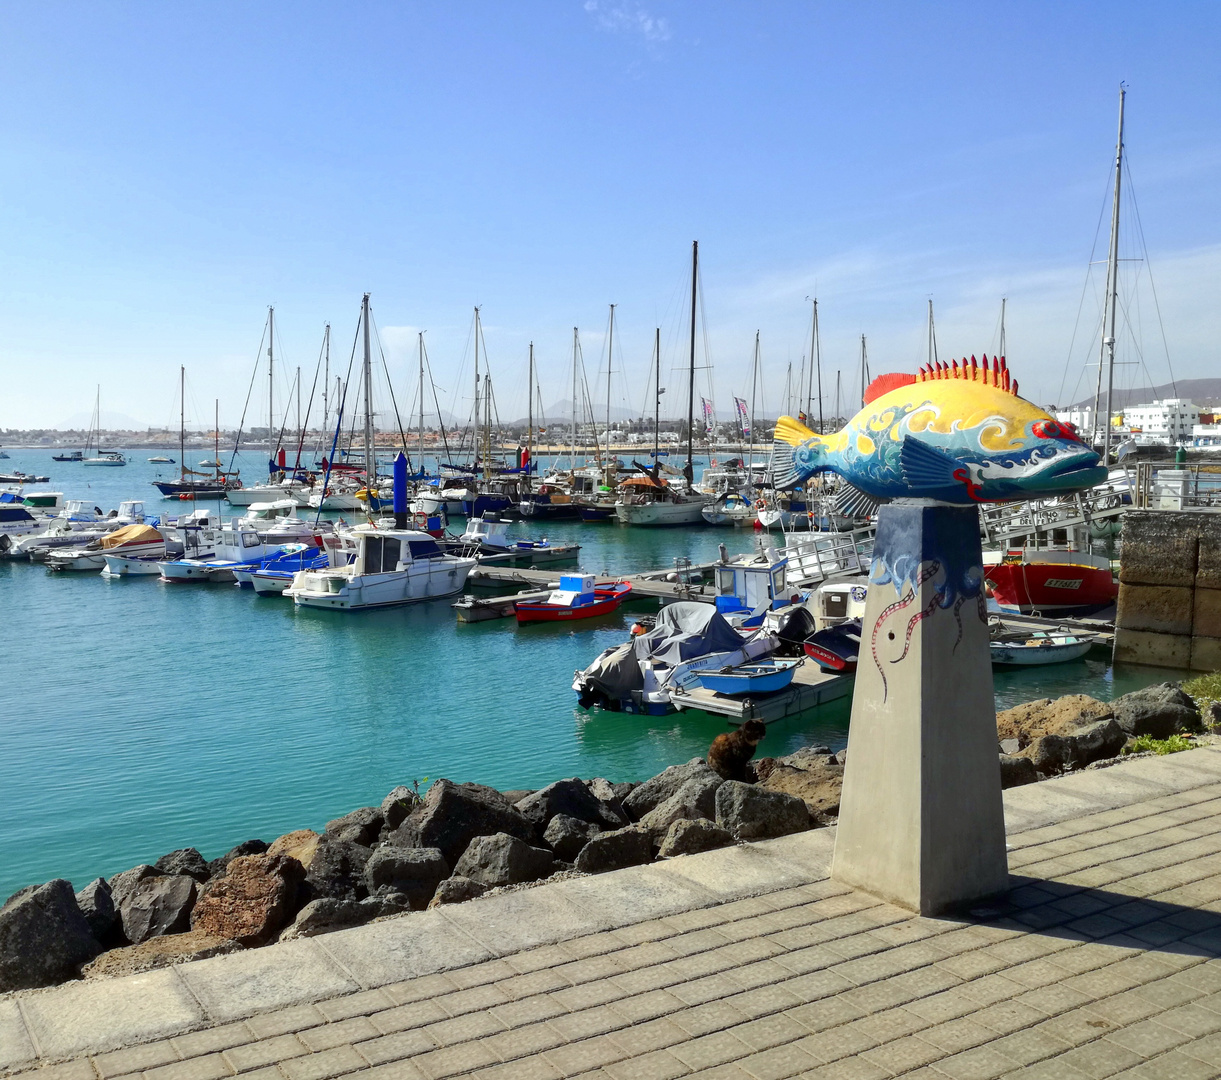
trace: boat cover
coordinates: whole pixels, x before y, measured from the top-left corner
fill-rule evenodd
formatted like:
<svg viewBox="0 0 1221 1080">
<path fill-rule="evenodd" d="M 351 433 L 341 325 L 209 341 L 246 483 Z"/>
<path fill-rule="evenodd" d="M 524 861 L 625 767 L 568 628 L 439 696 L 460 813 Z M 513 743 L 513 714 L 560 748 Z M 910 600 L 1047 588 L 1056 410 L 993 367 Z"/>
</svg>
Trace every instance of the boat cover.
<svg viewBox="0 0 1221 1080">
<path fill-rule="evenodd" d="M 633 652 L 633 641 L 606 649 L 582 674 L 582 679 L 587 690 L 601 691 L 608 702 L 623 702 L 628 700 L 632 692 L 641 690 L 644 684 L 643 675 Z"/>
<path fill-rule="evenodd" d="M 678 602 L 661 608 L 655 628 L 635 639 L 635 652 L 638 659 L 652 658 L 673 666 L 691 659 L 711 653 L 736 650 L 742 647 L 744 639 L 716 610 L 714 605 L 696 602 Z"/>
<path fill-rule="evenodd" d="M 161 534 L 156 529 L 144 524 L 134 524 L 120 528 L 102 538 L 100 542 L 100 547 L 109 550 L 130 543 L 152 543 L 162 540 Z"/>
</svg>

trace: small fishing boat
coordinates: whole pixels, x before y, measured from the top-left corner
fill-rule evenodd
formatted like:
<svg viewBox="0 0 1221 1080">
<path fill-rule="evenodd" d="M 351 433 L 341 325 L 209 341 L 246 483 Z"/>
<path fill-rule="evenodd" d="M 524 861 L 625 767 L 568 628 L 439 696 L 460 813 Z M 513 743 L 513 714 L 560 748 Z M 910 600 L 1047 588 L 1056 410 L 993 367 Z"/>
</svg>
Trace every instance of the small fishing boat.
<svg viewBox="0 0 1221 1080">
<path fill-rule="evenodd" d="M 553 621 L 566 621 L 596 617 L 614 612 L 631 592 L 631 585 L 625 581 L 597 587 L 593 575 L 561 575 L 559 589 L 553 591 L 547 599 L 542 601 L 519 601 L 513 606 L 518 623 Z"/>
<path fill-rule="evenodd" d="M 1097 634 L 1076 632 L 1067 627 L 1061 627 L 1056 630 L 1024 630 L 997 622 L 991 625 L 990 653 L 992 664 L 999 666 L 1033 666 L 1069 662 L 1083 657 L 1098 639 Z"/>
<path fill-rule="evenodd" d="M 147 459 L 148 463 L 161 464 L 171 464 L 175 463 L 175 459 L 165 456 L 155 456 Z"/>
<path fill-rule="evenodd" d="M 860 645 L 861 621 L 857 619 L 821 629 L 804 640 L 803 649 L 806 655 L 817 662 L 823 670 L 836 673 L 851 673 L 856 670 Z"/>
<path fill-rule="evenodd" d="M 1082 551 L 1037 549 L 1018 549 L 1001 553 L 990 553 L 983 559 L 988 592 L 1002 612 L 1042 615 L 1051 619 L 1091 614 L 1103 610 L 1116 602 L 1118 590 L 1109 558 Z"/>
<path fill-rule="evenodd" d="M 83 454 L 81 450 L 75 450 L 67 454 L 57 454 L 52 456 L 52 460 L 56 462 L 81 462 L 83 459 Z"/>
<path fill-rule="evenodd" d="M 106 553 L 134 556 L 154 556 L 164 559 L 166 555 L 165 539 L 156 528 L 140 523 L 134 523 L 117 529 L 83 546 L 56 549 L 49 552 L 45 561 L 49 569 L 59 571 L 76 571 L 99 570 L 104 567 Z"/>
<path fill-rule="evenodd" d="M 101 571 L 101 576 L 107 578 L 143 576 L 157 576 L 161 574 L 160 565 L 164 560 L 164 555 L 145 555 L 133 556 L 117 555 L 106 553 L 104 557 L 105 565 Z"/>
<path fill-rule="evenodd" d="M 493 515 L 469 516 L 464 532 L 448 546 L 456 553 L 474 553 L 483 561 L 490 559 L 501 565 L 530 566 L 561 562 L 575 562 L 579 554 L 580 545 L 573 543 L 552 543 L 546 538 L 539 540 L 509 538 L 507 532 L 510 522 L 498 519 Z"/>
<path fill-rule="evenodd" d="M 699 682 L 705 689 L 731 696 L 776 692 L 785 688 L 791 683 L 800 660 L 771 659 L 763 662 L 743 664 L 736 667 L 699 673 Z"/>
<path fill-rule="evenodd" d="M 28 474 L 17 470 L 16 472 L 0 474 L 0 483 L 19 485 L 49 482 L 49 477 L 32 474 Z"/>
</svg>

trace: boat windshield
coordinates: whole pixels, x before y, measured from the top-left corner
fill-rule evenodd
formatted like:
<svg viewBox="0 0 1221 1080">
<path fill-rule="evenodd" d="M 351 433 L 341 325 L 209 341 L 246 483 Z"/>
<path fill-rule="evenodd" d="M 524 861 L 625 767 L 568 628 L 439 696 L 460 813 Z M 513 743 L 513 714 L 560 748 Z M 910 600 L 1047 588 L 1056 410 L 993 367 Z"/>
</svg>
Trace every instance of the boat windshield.
<svg viewBox="0 0 1221 1080">
<path fill-rule="evenodd" d="M 409 540 L 408 544 L 412 559 L 426 559 L 439 557 L 443 554 L 435 540 Z"/>
</svg>

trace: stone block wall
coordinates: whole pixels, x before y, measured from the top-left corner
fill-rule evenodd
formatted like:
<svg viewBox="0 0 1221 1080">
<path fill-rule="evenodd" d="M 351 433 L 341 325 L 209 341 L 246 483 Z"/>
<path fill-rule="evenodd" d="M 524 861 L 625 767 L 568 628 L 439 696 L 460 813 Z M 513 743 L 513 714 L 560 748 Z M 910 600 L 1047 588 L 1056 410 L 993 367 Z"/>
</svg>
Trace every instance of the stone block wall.
<svg viewBox="0 0 1221 1080">
<path fill-rule="evenodd" d="M 1116 661 L 1208 671 L 1221 670 L 1221 514 L 1204 511 L 1131 510 L 1124 517 L 1114 653 Z"/>
</svg>

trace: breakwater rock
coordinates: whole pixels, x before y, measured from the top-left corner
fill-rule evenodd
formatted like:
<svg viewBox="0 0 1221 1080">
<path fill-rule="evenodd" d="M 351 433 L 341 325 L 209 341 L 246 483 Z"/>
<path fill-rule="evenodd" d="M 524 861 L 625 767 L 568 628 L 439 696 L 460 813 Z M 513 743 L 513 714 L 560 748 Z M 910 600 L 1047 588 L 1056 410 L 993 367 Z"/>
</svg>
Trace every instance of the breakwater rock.
<svg viewBox="0 0 1221 1080">
<path fill-rule="evenodd" d="M 411 787 L 397 787 L 377 806 L 361 807 L 327 823 L 321 832 L 302 828 L 271 840 L 248 840 L 210 862 L 196 848 L 184 848 L 85 886 L 78 894 L 63 879 L 20 890 L 0 908 L 0 993 L 54 984 L 77 977 L 94 978 L 145 971 L 175 963 L 328 932 L 480 896 L 490 889 L 520 887 L 562 873 L 598 873 L 749 840 L 799 831 L 832 819 L 843 771 L 822 747 L 815 753 L 761 761 L 756 785 L 722 780 L 702 758 L 671 767 L 639 785 L 567 777 L 536 791 L 501 791 L 479 784 L 437 779 L 422 797 Z"/>
</svg>

